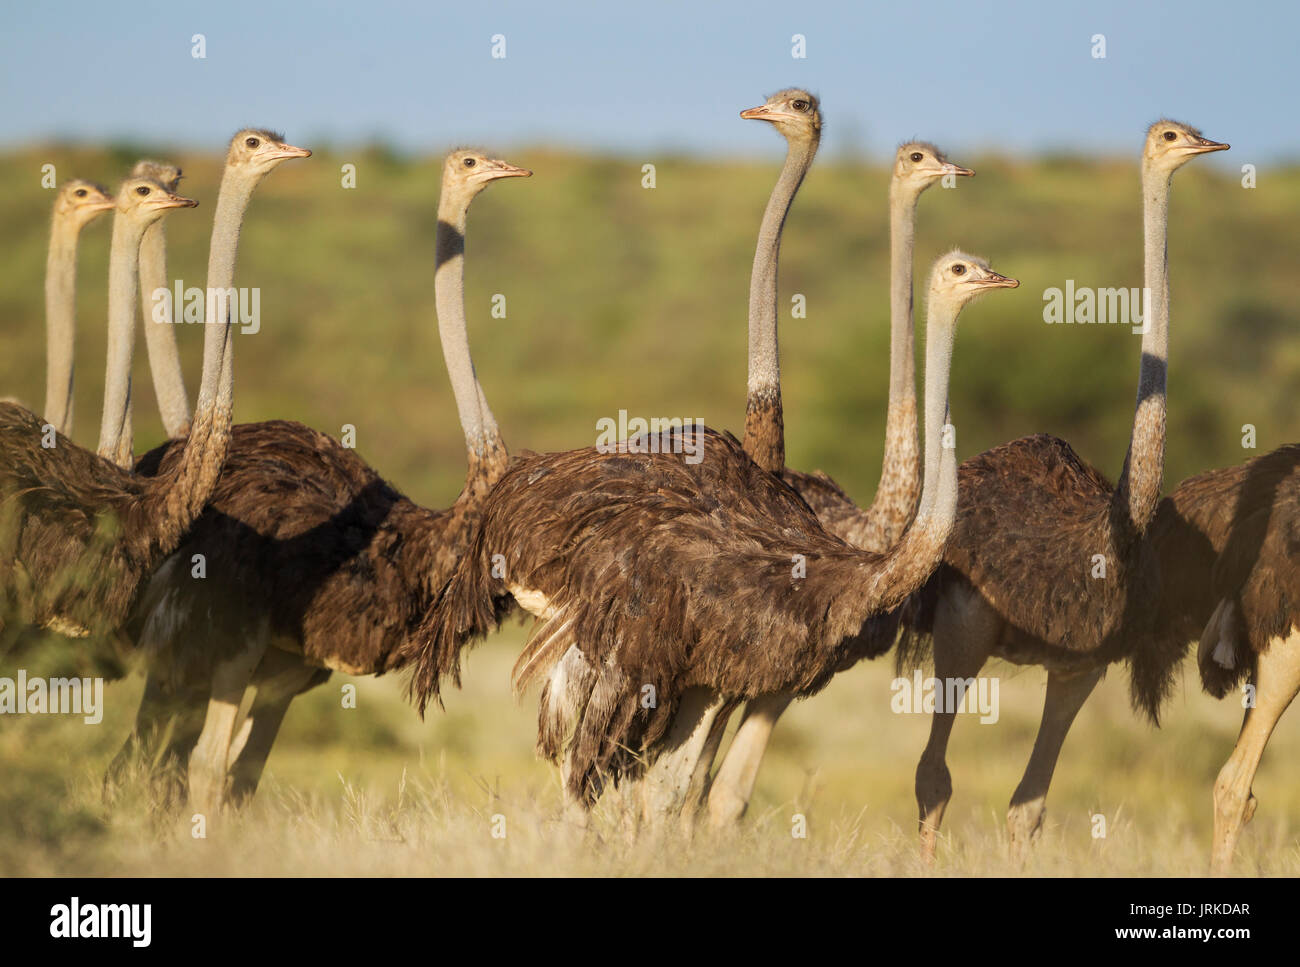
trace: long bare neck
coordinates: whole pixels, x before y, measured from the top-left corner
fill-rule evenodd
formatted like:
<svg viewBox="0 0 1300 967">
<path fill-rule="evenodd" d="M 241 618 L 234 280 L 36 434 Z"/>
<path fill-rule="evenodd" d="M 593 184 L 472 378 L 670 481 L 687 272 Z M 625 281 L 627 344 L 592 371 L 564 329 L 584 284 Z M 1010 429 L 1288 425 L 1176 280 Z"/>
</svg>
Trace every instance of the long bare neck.
<svg viewBox="0 0 1300 967">
<path fill-rule="evenodd" d="M 71 434 L 74 401 L 73 392 L 74 371 L 76 255 L 80 226 L 74 219 L 55 216 L 52 224 L 45 279 L 45 297 L 47 340 L 47 366 L 44 417 L 59 433 Z"/>
<path fill-rule="evenodd" d="M 925 397 L 925 457 L 924 480 L 917 520 L 886 554 L 881 565 L 871 577 L 865 592 L 884 609 L 894 608 L 923 583 L 938 563 L 955 520 L 957 500 L 957 468 L 955 440 L 945 439 L 945 426 L 949 423 L 948 394 L 957 307 L 931 294 L 926 334 Z"/>
<path fill-rule="evenodd" d="M 170 296 L 158 304 L 154 300 L 155 290 L 169 290 L 166 263 L 166 244 L 164 223 L 160 220 L 147 228 L 140 246 L 140 288 L 145 339 L 154 387 L 164 427 L 170 438 L 184 437 L 190 430 L 191 415 L 174 329 L 174 308 Z M 155 318 L 155 309 L 159 309 L 159 316 Z"/>
<path fill-rule="evenodd" d="M 762 219 L 751 277 L 748 326 L 748 397 L 743 447 L 746 453 L 766 470 L 779 472 L 785 465 L 785 458 L 778 343 L 778 263 L 782 228 L 796 193 L 815 156 L 817 141 L 791 141 L 780 177 L 770 197 Z"/>
<path fill-rule="evenodd" d="M 121 466 L 130 467 L 132 450 L 131 413 L 131 373 L 134 349 L 134 327 L 139 247 L 144 227 L 138 221 L 118 213 L 114 215 L 110 260 L 108 327 L 108 347 L 104 399 L 98 450 L 100 456 Z"/>
<path fill-rule="evenodd" d="M 435 299 L 440 341 L 466 443 L 470 485 L 485 475 L 491 483 L 504 471 L 508 456 L 493 415 L 477 378 L 470 351 L 464 304 L 464 250 L 469 198 L 459 193 L 450 193 L 444 189 L 439 201 L 435 265 Z"/>
<path fill-rule="evenodd" d="M 881 477 L 869 514 L 880 519 L 885 547 L 897 541 L 917 511 L 921 488 L 921 461 L 919 449 L 915 375 L 912 274 L 917 196 L 894 178 L 890 190 L 890 241 L 891 263 L 890 300 L 890 376 L 885 443 Z"/>
<path fill-rule="evenodd" d="M 259 178 L 227 167 L 219 190 L 209 254 L 202 376 L 191 428 L 175 473 L 165 483 L 163 519 L 167 527 L 185 529 L 199 515 L 215 488 L 230 445 L 233 407 L 233 339 L 231 294 L 238 241 L 244 212 Z"/>
<path fill-rule="evenodd" d="M 1142 338 L 1138 393 L 1130 445 L 1115 495 L 1136 534 L 1144 534 L 1159 501 L 1162 482 L 1166 434 L 1167 402 L 1166 390 L 1168 351 L 1169 291 L 1167 245 L 1170 174 L 1143 168 L 1144 213 L 1144 284 L 1148 297 L 1145 331 Z"/>
</svg>

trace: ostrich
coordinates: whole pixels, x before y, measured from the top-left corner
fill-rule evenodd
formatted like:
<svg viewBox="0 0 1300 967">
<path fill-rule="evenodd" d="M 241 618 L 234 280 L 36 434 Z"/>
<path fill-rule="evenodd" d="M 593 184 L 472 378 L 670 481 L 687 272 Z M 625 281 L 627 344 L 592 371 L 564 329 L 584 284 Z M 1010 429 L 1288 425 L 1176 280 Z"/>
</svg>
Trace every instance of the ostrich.
<svg viewBox="0 0 1300 967">
<path fill-rule="evenodd" d="M 545 677 L 539 712 L 538 754 L 562 761 L 563 786 L 571 806 L 587 806 L 598 796 L 605 778 L 631 774 L 639 756 L 673 756 L 676 775 L 692 775 L 704 746 L 699 721 L 714 699 L 692 700 L 691 695 L 719 696 L 726 702 L 786 691 L 808 696 L 824 686 L 847 654 L 881 654 L 894 642 L 894 609 L 922 584 L 937 564 L 956 511 L 956 460 L 943 443 L 948 375 L 957 313 L 979 293 L 1019 284 L 990 270 L 984 261 L 956 251 L 938 260 L 931 277 L 927 331 L 925 481 L 917 520 L 898 544 L 885 554 L 862 551 L 827 533 L 799 495 L 748 457 L 734 438 L 702 427 L 629 440 L 620 453 L 589 449 L 519 458 L 489 495 L 473 551 L 461 560 L 434 617 L 431 635 L 415 667 L 410 686 L 423 710 L 446 674 L 458 680 L 461 647 L 491 630 L 508 596 L 539 619 L 513 673 L 516 690 Z M 680 457 L 691 442 L 704 459 L 694 464 Z"/>
<path fill-rule="evenodd" d="M 354 674 L 379 674 L 401 667 L 459 556 L 469 544 L 484 496 L 507 466 L 508 454 L 475 375 L 470 355 L 463 300 L 465 231 L 470 203 L 490 182 L 532 173 L 474 150 L 457 150 L 444 163 L 438 214 L 435 290 L 440 338 L 466 443 L 468 466 L 464 488 L 451 508 L 423 509 L 396 491 L 350 449 L 302 424 L 280 421 L 235 426 L 231 455 L 208 510 L 183 546 L 151 584 L 134 625 L 142 645 L 160 656 L 137 721 L 135 739 L 146 737 L 171 709 L 168 697 L 201 679 L 208 708 L 187 769 L 190 801 L 212 815 L 224 804 L 229 775 L 233 802 L 252 795 L 290 699 L 335 669 Z M 142 458 L 142 473 L 168 472 L 181 446 L 173 440 Z M 210 577 L 201 583 L 188 579 L 188 561 L 194 552 L 206 555 Z M 193 729 L 182 725 L 167 754 L 180 758 L 194 741 Z M 252 706 L 241 722 L 238 712 L 248 686 L 256 689 Z"/>
<path fill-rule="evenodd" d="M 746 453 L 763 469 L 780 474 L 785 464 L 777 325 L 778 271 L 779 250 L 784 223 L 800 185 L 810 169 L 819 145 L 822 122 L 819 101 L 807 91 L 791 87 L 768 97 L 763 105 L 740 112 L 741 118 L 763 120 L 772 124 L 788 143 L 787 154 L 779 179 L 771 194 L 761 222 L 750 282 L 748 328 L 748 394 L 743 444 Z"/>
<path fill-rule="evenodd" d="M 891 273 L 890 296 L 890 383 L 881 481 L 869 509 L 859 509 L 826 474 L 805 474 L 785 467 L 783 479 L 804 497 L 828 531 L 859 548 L 882 553 L 895 544 L 914 516 L 921 488 L 915 385 L 912 273 L 916 207 L 922 193 L 944 176 L 973 176 L 975 171 L 949 162 L 938 148 L 926 142 L 905 142 L 897 151 L 889 189 Z M 736 734 L 708 790 L 708 811 L 715 826 L 740 819 L 747 806 L 770 734 L 794 695 L 761 696 L 746 706 Z M 775 301 L 768 321 L 774 333 L 776 326 Z"/>
<path fill-rule="evenodd" d="M 742 119 L 762 120 L 772 124 L 787 142 L 787 155 L 779 177 L 771 193 L 761 221 L 751 275 L 748 322 L 748 389 L 743 449 L 762 469 L 779 474 L 785 470 L 783 411 L 780 382 L 777 311 L 779 251 L 784 224 L 797 193 L 814 160 L 820 141 L 822 118 L 818 98 L 802 88 L 786 88 L 767 97 L 762 105 L 740 112 Z M 696 703 L 702 704 L 699 725 L 705 745 L 700 755 L 701 770 L 707 773 L 734 705 L 702 692 L 691 696 L 688 705 L 692 711 Z M 649 809 L 666 811 L 677 806 L 670 791 Z M 655 784 L 665 791 L 673 788 L 666 779 L 657 779 Z M 670 769 L 675 760 L 664 758 L 660 772 Z"/>
<path fill-rule="evenodd" d="M 0 403 L 0 589 L 0 628 L 7 638 L 40 628 L 99 642 L 115 639 L 139 590 L 155 568 L 177 545 L 205 504 L 226 453 L 230 420 L 230 382 L 222 373 L 224 332 L 214 325 L 205 344 L 205 373 L 201 428 L 192 437 L 169 474 L 145 481 L 81 448 L 20 406 Z M 145 229 L 172 209 L 197 205 L 146 178 L 127 178 L 116 197 L 109 291 L 110 364 L 106 380 L 105 407 L 123 406 L 129 380 L 139 244 Z M 117 441 L 110 436 L 101 440 L 101 448 L 113 449 Z M 116 425 L 122 415 L 109 412 L 106 426 Z"/>
<path fill-rule="evenodd" d="M 170 300 L 158 305 L 153 302 L 153 292 L 169 289 L 166 261 L 166 244 L 164 224 L 158 221 L 146 231 L 140 250 L 140 281 L 144 331 L 153 384 L 165 430 L 170 438 L 184 438 L 189 432 L 191 415 L 176 343 L 174 320 L 175 307 Z M 142 160 L 135 165 L 132 174 L 152 177 L 170 191 L 176 191 L 183 174 L 179 167 L 156 161 Z"/>
<path fill-rule="evenodd" d="M 103 186 L 80 179 L 73 179 L 61 186 L 55 198 L 46 270 L 45 293 L 47 336 L 46 398 L 43 411 L 46 421 L 62 434 L 71 433 L 73 413 L 76 254 L 81 231 L 87 224 L 115 207 L 116 203 Z"/>
<path fill-rule="evenodd" d="M 1118 484 L 1113 487 L 1061 439 L 1042 434 L 1007 443 L 961 464 L 957 522 L 940 567 L 929 582 L 900 658 L 919 647 L 914 636 L 928 633 L 932 637 L 935 675 L 940 682 L 970 683 L 990 656 L 1048 668 L 1048 682 L 1042 721 L 1026 772 L 1011 801 L 1007 822 L 1013 857 L 1022 860 L 1043 819 L 1045 798 L 1057 757 L 1071 722 L 1111 661 L 1130 659 L 1134 700 L 1155 716 L 1163 690 L 1143 669 L 1148 657 L 1128 644 L 1151 630 L 1151 601 L 1157 598 L 1159 567 L 1147 536 L 1160 496 L 1164 454 L 1168 333 L 1167 216 L 1169 191 L 1173 172 L 1195 156 L 1228 148 L 1183 124 L 1162 119 L 1148 129 L 1142 159 L 1145 283 L 1148 301 L 1132 436 Z M 951 779 L 944 759 L 956 709 L 935 710 L 928 742 L 915 772 L 922 856 L 933 859 L 941 818 L 951 795 Z"/>
<path fill-rule="evenodd" d="M 1186 614 L 1195 617 L 1202 608 L 1208 611 L 1196 656 L 1204 689 L 1220 699 L 1245 678 L 1254 688 L 1254 701 L 1246 710 L 1239 737 L 1214 786 L 1214 828 L 1211 870 L 1221 874 L 1229 870 L 1241 831 L 1254 814 L 1258 802 L 1252 792 L 1253 779 L 1273 729 L 1300 689 L 1300 612 L 1297 605 L 1293 522 L 1300 517 L 1300 446 L 1289 445 L 1236 467 L 1210 471 L 1182 482 L 1171 497 L 1167 528 L 1157 534 L 1165 537 L 1170 557 L 1200 550 L 1199 556 L 1191 557 L 1197 602 L 1188 602 Z M 1175 628 L 1176 645 L 1187 639 L 1185 625 Z M 1216 554 L 1208 562 L 1206 550 Z"/>
</svg>

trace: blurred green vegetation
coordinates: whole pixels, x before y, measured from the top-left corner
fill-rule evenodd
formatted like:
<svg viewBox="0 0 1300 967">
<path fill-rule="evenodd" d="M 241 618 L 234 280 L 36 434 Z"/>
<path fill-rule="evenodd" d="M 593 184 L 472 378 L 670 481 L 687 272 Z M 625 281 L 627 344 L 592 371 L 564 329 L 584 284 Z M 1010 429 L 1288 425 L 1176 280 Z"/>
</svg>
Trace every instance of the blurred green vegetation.
<svg viewBox="0 0 1300 967">
<path fill-rule="evenodd" d="M 596 420 L 625 408 L 633 415 L 697 417 L 739 431 L 744 413 L 746 297 L 756 229 L 777 165 L 656 158 L 657 188 L 641 188 L 641 159 L 584 156 L 522 149 L 509 158 L 535 170 L 535 178 L 492 185 L 471 210 L 467 248 L 467 306 L 477 367 L 511 448 L 562 449 L 593 443 Z M 440 158 L 404 159 L 376 148 L 286 163 L 261 186 L 245 220 L 236 284 L 262 288 L 262 332 L 237 339 L 237 419 L 295 418 L 334 434 L 353 423 L 360 453 L 417 500 L 443 505 L 456 494 L 464 465 L 453 403 L 437 340 L 431 273 Z M 981 301 L 962 317 L 951 392 L 962 457 L 1028 432 L 1056 432 L 1112 477 L 1123 460 L 1136 384 L 1138 339 L 1125 325 L 1049 326 L 1042 321 L 1043 291 L 1073 278 L 1078 286 L 1141 286 L 1141 218 L 1136 159 L 1096 162 L 975 157 L 978 177 L 926 193 L 919 210 L 916 293 L 920 312 L 931 259 L 955 245 L 989 258 L 995 267 L 1022 280 L 1022 288 Z M 1300 297 L 1300 168 L 1263 171 L 1254 191 L 1200 161 L 1177 174 L 1171 212 L 1172 334 L 1168 481 L 1243 458 L 1240 427 L 1255 424 L 1260 451 L 1300 438 L 1300 420 L 1287 402 L 1300 385 L 1300 346 L 1286 326 Z M 888 363 L 887 170 L 827 159 L 814 167 L 786 225 L 781 262 L 782 362 L 790 464 L 830 471 L 858 500 L 869 500 L 879 473 Z M 108 150 L 34 148 L 0 157 L 0 207 L 7 257 L 0 267 L 0 392 L 37 405 L 43 397 L 42 285 L 50 191 L 40 189 L 40 165 L 55 162 L 59 177 L 84 176 L 111 182 L 151 148 L 121 144 Z M 84 232 L 79 266 L 77 440 L 94 442 L 102 383 L 109 227 L 105 218 Z M 202 286 L 220 165 L 217 156 L 182 155 L 183 189 L 202 205 L 168 217 L 171 277 Z M 162 439 L 141 343 L 135 373 L 138 452 Z M 179 334 L 191 393 L 197 388 L 202 333 Z M 507 319 L 490 318 L 491 298 L 499 292 L 507 299 Z M 789 318 L 793 293 L 807 297 L 807 319 Z M 357 165 L 356 189 L 341 188 L 343 163 Z"/>
<path fill-rule="evenodd" d="M 912 776 L 929 717 L 889 712 L 889 662 L 868 663 L 838 677 L 821 697 L 796 704 L 777 731 L 743 830 L 681 844 L 622 839 L 617 816 L 598 811 L 599 843 L 564 837 L 556 772 L 533 758 L 534 700 L 512 701 L 507 678 L 524 633 L 515 626 L 470 655 L 465 688 L 422 723 L 401 698 L 401 678 L 357 679 L 358 708 L 342 709 L 339 677 L 293 704 L 254 805 L 203 841 L 191 839 L 185 815 L 158 815 L 146 788 L 127 788 L 105 803 L 99 777 L 128 730 L 140 689 L 139 677 L 108 687 L 104 724 L 88 728 L 69 716 L 17 717 L 0 722 L 0 873 L 925 873 L 915 856 Z M 739 432 L 744 415 L 746 291 L 758 221 L 776 172 L 776 164 L 602 158 L 521 149 L 508 159 L 535 169 L 534 179 L 495 184 L 475 204 L 468 229 L 467 302 L 477 368 L 511 447 L 542 450 L 591 444 L 601 416 L 693 416 Z M 237 419 L 296 418 L 330 433 L 355 424 L 360 453 L 416 500 L 445 506 L 465 471 L 460 433 L 437 341 L 431 274 L 440 159 L 406 160 L 378 148 L 285 164 L 258 190 L 244 227 L 236 284 L 262 287 L 262 332 L 238 338 Z M 1138 340 L 1125 326 L 1046 326 L 1041 293 L 1051 286 L 1141 286 L 1141 217 L 1136 162 L 960 158 L 980 175 L 923 197 L 918 225 L 918 306 L 929 261 L 955 244 L 986 257 L 1023 287 L 982 300 L 962 317 L 951 394 L 962 456 L 1031 431 L 1057 432 L 1113 477 L 1124 458 L 1136 383 Z M 1287 338 L 1300 291 L 1300 169 L 1262 171 L 1257 190 L 1196 162 L 1177 175 L 1171 212 L 1172 334 L 1168 481 L 1243 459 L 1240 426 L 1255 424 L 1260 451 L 1300 438 L 1300 421 L 1289 402 L 1300 380 L 1300 342 Z M 888 360 L 886 170 L 825 161 L 812 171 L 785 229 L 781 281 L 783 368 L 790 464 L 829 470 L 860 501 L 869 501 L 879 471 Z M 1188 873 L 1203 872 L 1208 856 L 1211 785 L 1241 722 L 1238 702 L 1208 700 L 1190 667 L 1158 733 L 1128 712 L 1125 675 L 1117 669 L 1080 714 L 1055 776 L 1046 832 L 1030 873 Z M 50 192 L 39 189 L 40 165 L 109 182 L 154 149 L 123 144 L 108 150 L 36 148 L 0 157 L 0 215 L 7 257 L 0 266 L 0 392 L 37 406 L 43 397 L 42 279 Z M 1042 672 L 994 666 L 1004 700 L 998 725 L 959 721 L 950 753 L 955 787 L 938 873 L 1009 873 L 1001 818 L 1027 758 L 1041 707 Z M 1299 714 L 1281 722 L 1255 787 L 1262 804 L 1243 841 L 1241 871 L 1293 874 L 1300 868 Z M 93 444 L 102 387 L 108 224 L 88 228 L 80 253 L 77 440 Z M 185 191 L 203 207 L 170 215 L 171 275 L 202 286 L 219 158 L 181 156 Z M 162 439 L 141 344 L 135 373 L 138 452 Z M 180 333 L 191 391 L 196 389 L 201 339 L 199 331 Z M 506 841 L 491 839 L 489 817 L 501 813 L 511 825 Z M 809 816 L 809 840 L 790 838 L 793 813 Z M 789 319 L 790 296 L 806 295 L 808 318 Z M 357 188 L 341 189 L 341 164 L 357 164 Z M 490 318 L 492 294 L 507 296 L 507 319 Z M 657 164 L 657 188 L 640 188 L 644 162 Z M 1094 813 L 1107 816 L 1108 838 L 1093 839 Z"/>
</svg>

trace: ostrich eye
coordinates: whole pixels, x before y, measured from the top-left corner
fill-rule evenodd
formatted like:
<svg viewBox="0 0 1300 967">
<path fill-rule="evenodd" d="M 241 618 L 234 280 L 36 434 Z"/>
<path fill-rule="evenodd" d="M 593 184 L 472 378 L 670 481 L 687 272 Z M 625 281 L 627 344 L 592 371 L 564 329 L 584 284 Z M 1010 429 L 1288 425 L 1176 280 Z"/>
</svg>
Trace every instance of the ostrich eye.
<svg viewBox="0 0 1300 967">
<path fill-rule="evenodd" d="M 136 188 L 136 193 L 141 196 L 146 196 L 150 194 L 150 189 L 145 186 L 140 186 Z"/>
<path fill-rule="evenodd" d="M 84 189 L 77 189 L 75 193 L 77 197 L 84 197 L 87 195 L 87 191 Z"/>
<path fill-rule="evenodd" d="M 248 148 L 253 149 L 257 148 L 260 143 L 259 139 L 255 137 L 249 137 L 245 139 L 245 143 Z"/>
<path fill-rule="evenodd" d="M 911 154 L 910 158 L 913 163 L 920 163 L 923 159 L 923 154 L 919 152 L 915 152 Z"/>
<path fill-rule="evenodd" d="M 792 108 L 798 111 L 806 111 L 809 105 L 807 101 L 802 99 L 797 99 L 792 102 Z"/>
<path fill-rule="evenodd" d="M 464 166 L 467 168 L 473 168 L 476 164 L 476 159 L 470 157 L 465 159 L 464 160 Z"/>
<path fill-rule="evenodd" d="M 1166 131 L 1163 135 L 1165 141 L 1170 142 L 1175 141 L 1177 136 L 1175 132 L 1171 131 Z"/>
<path fill-rule="evenodd" d="M 964 275 L 966 270 L 965 266 L 961 264 L 957 264 L 952 267 L 952 274 L 959 276 Z"/>
</svg>

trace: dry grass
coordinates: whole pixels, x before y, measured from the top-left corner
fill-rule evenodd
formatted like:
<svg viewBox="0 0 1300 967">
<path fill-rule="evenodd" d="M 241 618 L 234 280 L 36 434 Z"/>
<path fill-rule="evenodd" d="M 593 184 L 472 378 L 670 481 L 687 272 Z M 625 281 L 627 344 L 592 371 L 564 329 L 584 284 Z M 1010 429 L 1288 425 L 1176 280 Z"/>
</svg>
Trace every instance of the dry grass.
<svg viewBox="0 0 1300 967">
<path fill-rule="evenodd" d="M 99 777 L 128 727 L 140 685 L 134 680 L 109 687 L 104 724 L 92 727 L 65 718 L 11 718 L 0 736 L 0 759 L 7 779 L 0 800 L 0 872 L 7 874 L 336 875 L 1008 875 L 1002 814 L 1028 753 L 1041 704 L 1043 673 L 1002 667 L 1000 721 L 986 726 L 964 715 L 955 732 L 950 759 L 955 788 L 938 865 L 926 871 L 915 857 L 912 774 L 929 717 L 889 711 L 891 670 L 886 662 L 864 665 L 838 678 L 822 695 L 793 707 L 776 734 L 750 814 L 739 829 L 682 840 L 679 834 L 632 836 L 619 803 L 602 801 L 586 834 L 563 822 L 556 770 L 532 757 L 533 696 L 518 704 L 508 696 L 508 672 L 522 632 L 513 627 L 472 654 L 464 691 L 450 695 L 446 710 L 422 722 L 402 700 L 400 679 L 335 679 L 293 705 L 258 796 L 247 810 L 208 828 L 206 839 L 194 839 L 187 814 L 160 812 L 144 783 L 131 782 L 106 806 Z M 1056 774 L 1044 836 L 1026 873 L 1044 875 L 1195 875 L 1205 871 L 1210 828 L 1209 786 L 1236 733 L 1237 709 L 1190 691 L 1176 697 L 1163 730 L 1152 730 L 1128 711 L 1124 675 L 1117 668 L 1081 713 Z M 1300 718 L 1293 715 L 1278 728 L 1256 786 L 1261 808 L 1243 839 L 1239 873 L 1300 874 L 1300 781 L 1291 765 L 1300 749 Z M 357 684 L 358 708 L 341 708 L 341 685 Z M 796 813 L 807 817 L 807 838 L 791 836 Z M 1106 838 L 1093 838 L 1093 814 L 1106 817 Z M 496 816 L 504 817 L 504 838 L 493 837 Z"/>
</svg>

